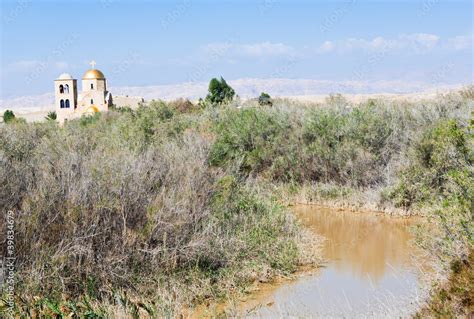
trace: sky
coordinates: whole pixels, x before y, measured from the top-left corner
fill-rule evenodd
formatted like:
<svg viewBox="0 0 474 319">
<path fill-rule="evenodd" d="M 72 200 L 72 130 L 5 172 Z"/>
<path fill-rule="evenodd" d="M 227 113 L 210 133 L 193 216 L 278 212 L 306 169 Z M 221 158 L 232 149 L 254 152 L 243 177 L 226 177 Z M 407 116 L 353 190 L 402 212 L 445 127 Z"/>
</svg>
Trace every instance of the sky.
<svg viewBox="0 0 474 319">
<path fill-rule="evenodd" d="M 473 6 L 471 1 L 443 1 L 439 0 L 407 1 L 324 1 L 276 0 L 204 1 L 194 0 L 160 1 L 85 0 L 81 1 L 1 0 L 1 56 L 0 99 L 39 94 L 52 91 L 53 80 L 65 71 L 80 79 L 92 60 L 96 61 L 96 68 L 104 71 L 110 86 L 138 86 L 172 84 L 188 82 L 206 82 L 213 77 L 222 76 L 227 79 L 258 78 L 312 79 L 340 81 L 388 81 L 395 80 L 436 84 L 473 83 Z"/>
</svg>

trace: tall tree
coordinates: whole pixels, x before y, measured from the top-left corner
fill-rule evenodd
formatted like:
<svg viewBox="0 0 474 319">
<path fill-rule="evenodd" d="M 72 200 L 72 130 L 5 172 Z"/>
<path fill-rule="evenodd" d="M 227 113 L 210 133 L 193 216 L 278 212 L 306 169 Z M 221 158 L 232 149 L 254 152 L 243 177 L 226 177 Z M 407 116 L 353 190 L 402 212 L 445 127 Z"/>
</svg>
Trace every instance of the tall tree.
<svg viewBox="0 0 474 319">
<path fill-rule="evenodd" d="M 214 78 L 210 81 L 208 89 L 208 94 L 206 98 L 207 101 L 213 104 L 223 104 L 231 102 L 235 95 L 235 91 L 221 76 L 220 80 Z"/>
<path fill-rule="evenodd" d="M 4 123 L 7 123 L 13 121 L 15 118 L 14 112 L 10 110 L 6 110 L 3 115 L 3 119 Z"/>
</svg>

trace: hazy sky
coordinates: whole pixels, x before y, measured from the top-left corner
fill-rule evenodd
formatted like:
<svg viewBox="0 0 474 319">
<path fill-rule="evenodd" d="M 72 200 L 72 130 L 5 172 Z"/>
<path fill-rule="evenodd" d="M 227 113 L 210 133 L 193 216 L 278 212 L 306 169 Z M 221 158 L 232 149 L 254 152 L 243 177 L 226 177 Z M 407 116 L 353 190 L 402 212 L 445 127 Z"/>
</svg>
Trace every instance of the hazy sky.
<svg viewBox="0 0 474 319">
<path fill-rule="evenodd" d="M 471 2 L 430 0 L 420 1 L 300 1 L 296 0 L 218 1 L 181 0 L 175 1 L 125 1 L 115 0 L 83 1 L 1 0 L 1 99 L 48 92 L 52 90 L 52 82 L 61 72 L 68 72 L 79 80 L 93 58 L 97 63 L 97 68 L 104 72 L 111 86 L 135 86 L 207 81 L 210 77 L 223 75 L 226 79 L 251 78 L 275 78 L 349 80 L 359 81 L 376 80 L 398 80 L 448 84 L 473 82 L 473 8 Z"/>
</svg>

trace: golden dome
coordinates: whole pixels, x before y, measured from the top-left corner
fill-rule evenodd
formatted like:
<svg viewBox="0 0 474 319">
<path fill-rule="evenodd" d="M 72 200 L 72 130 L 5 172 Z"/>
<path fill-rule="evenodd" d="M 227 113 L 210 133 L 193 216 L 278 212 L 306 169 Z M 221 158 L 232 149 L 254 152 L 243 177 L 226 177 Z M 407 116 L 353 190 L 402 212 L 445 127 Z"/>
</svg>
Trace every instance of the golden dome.
<svg viewBox="0 0 474 319">
<path fill-rule="evenodd" d="M 100 70 L 96 69 L 91 69 L 86 71 L 83 77 L 83 80 L 92 79 L 105 79 L 105 77 L 103 73 Z"/>
<path fill-rule="evenodd" d="M 87 114 L 93 114 L 99 112 L 99 110 L 95 105 L 91 105 L 90 108 L 89 106 L 85 112 Z"/>
</svg>

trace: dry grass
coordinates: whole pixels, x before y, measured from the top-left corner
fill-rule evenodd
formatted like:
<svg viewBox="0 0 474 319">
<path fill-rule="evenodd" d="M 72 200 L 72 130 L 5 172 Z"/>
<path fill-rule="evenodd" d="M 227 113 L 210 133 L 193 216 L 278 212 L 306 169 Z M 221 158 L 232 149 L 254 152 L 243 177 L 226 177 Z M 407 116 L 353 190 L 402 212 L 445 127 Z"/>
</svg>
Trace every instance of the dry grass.
<svg viewBox="0 0 474 319">
<path fill-rule="evenodd" d="M 472 141 L 467 139 L 472 129 L 469 121 L 474 101 L 464 92 L 415 103 L 374 99 L 354 106 L 339 96 L 330 97 L 323 106 L 275 99 L 272 108 L 234 101 L 232 105 L 201 110 L 183 100 L 170 103 L 155 101 L 136 110 L 122 109 L 70 122 L 62 128 L 51 122 L 31 124 L 20 122 L 0 126 L 0 206 L 3 212 L 11 209 L 15 211 L 18 287 L 17 313 L 43 316 L 92 314 L 113 317 L 124 311 L 127 316 L 175 316 L 211 300 L 226 300 L 231 294 L 243 294 L 254 281 L 293 273 L 300 264 L 317 261 L 317 255 L 308 254 L 311 242 L 288 212 L 279 204 L 300 199 L 311 202 L 340 204 L 395 212 L 425 209 L 443 229 L 436 241 L 426 241 L 429 249 L 454 258 L 463 255 L 472 239 L 463 229 L 473 224 L 467 213 L 472 205 L 472 164 Z"/>
<path fill-rule="evenodd" d="M 155 316 L 175 315 L 208 299 L 220 299 L 231 293 L 238 293 L 262 274 L 270 277 L 293 272 L 303 258 L 296 225 L 288 213 L 267 197 L 254 194 L 250 185 L 221 168 L 210 167 L 208 163 L 211 142 L 207 135 L 182 123 L 187 117 L 172 119 L 176 111 L 161 102 L 134 112 L 127 111 L 73 121 L 62 128 L 52 123 L 31 124 L 19 123 L 1 127 L 0 144 L 1 208 L 14 210 L 16 226 L 17 276 L 21 279 L 17 287 L 17 313 L 38 313 L 44 315 L 54 313 L 82 315 L 89 311 L 98 314 L 106 314 L 117 307 L 131 314 L 147 310 Z"/>
</svg>

